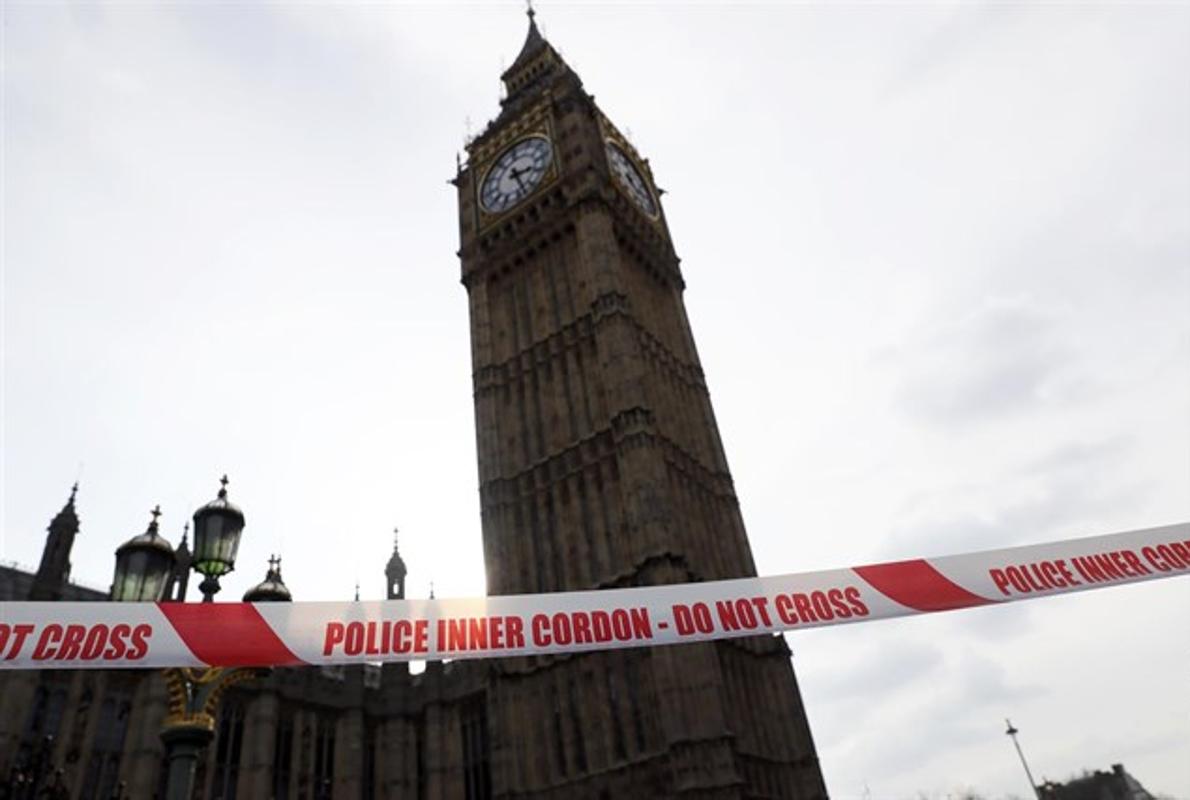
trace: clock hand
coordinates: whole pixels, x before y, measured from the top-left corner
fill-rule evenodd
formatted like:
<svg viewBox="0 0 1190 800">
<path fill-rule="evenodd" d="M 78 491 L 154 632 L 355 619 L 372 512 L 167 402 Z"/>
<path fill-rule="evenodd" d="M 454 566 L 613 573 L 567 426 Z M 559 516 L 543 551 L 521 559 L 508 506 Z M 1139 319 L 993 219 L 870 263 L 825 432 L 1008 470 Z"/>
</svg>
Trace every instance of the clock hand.
<svg viewBox="0 0 1190 800">
<path fill-rule="evenodd" d="M 528 171 L 528 168 L 516 169 L 515 167 L 510 170 L 510 174 L 522 192 L 526 190 L 521 175 Z"/>
</svg>

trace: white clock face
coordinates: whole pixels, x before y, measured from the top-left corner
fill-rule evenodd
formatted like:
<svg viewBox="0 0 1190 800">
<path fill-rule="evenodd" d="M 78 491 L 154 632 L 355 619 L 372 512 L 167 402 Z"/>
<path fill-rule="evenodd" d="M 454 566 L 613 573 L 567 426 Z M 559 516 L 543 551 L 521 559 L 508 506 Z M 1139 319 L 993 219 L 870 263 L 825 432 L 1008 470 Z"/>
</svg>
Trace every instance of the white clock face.
<svg viewBox="0 0 1190 800">
<path fill-rule="evenodd" d="M 507 210 L 526 198 L 542 181 L 550 163 L 552 148 L 550 141 L 543 136 L 534 136 L 520 141 L 503 153 L 489 169 L 481 187 L 480 200 L 483 209 L 489 213 L 499 213 Z"/>
<path fill-rule="evenodd" d="M 606 145 L 609 164 L 613 173 L 630 196 L 644 212 L 650 216 L 657 216 L 657 211 L 656 203 L 644 179 L 625 152 L 615 144 L 608 141 Z"/>
</svg>

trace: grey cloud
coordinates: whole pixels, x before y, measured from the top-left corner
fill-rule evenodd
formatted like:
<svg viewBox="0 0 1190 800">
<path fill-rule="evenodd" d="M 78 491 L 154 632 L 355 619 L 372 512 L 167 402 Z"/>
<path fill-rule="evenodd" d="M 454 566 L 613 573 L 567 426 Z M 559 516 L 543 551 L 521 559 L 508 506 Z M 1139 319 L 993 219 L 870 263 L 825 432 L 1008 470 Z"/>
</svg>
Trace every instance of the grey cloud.
<svg viewBox="0 0 1190 800">
<path fill-rule="evenodd" d="M 941 677 L 933 683 L 931 692 L 920 694 L 920 705 L 894 717 L 886 707 L 871 715 L 863 735 L 865 758 L 862 767 L 870 774 L 897 774 L 910 766 L 917 768 L 931 763 L 943 755 L 931 742 L 945 741 L 950 749 L 955 750 L 1003 735 L 993 725 L 983 723 L 984 719 L 995 720 L 1006 705 L 1036 698 L 1046 693 L 1044 689 L 1031 685 L 1015 685 L 1008 682 L 1003 667 L 986 657 L 970 652 L 960 652 L 948 660 Z"/>
<path fill-rule="evenodd" d="M 1001 644 L 1020 639 L 1034 631 L 1037 625 L 1034 613 L 1034 607 L 1026 603 L 1014 603 L 968 610 L 960 616 L 952 617 L 952 624 L 955 635 L 961 635 L 970 640 L 990 642 Z"/>
<path fill-rule="evenodd" d="M 1056 473 L 1067 474 L 1073 472 L 1084 476 L 1091 471 L 1098 471 L 1105 463 L 1119 458 L 1129 448 L 1129 438 L 1121 434 L 1097 441 L 1078 440 L 1065 443 L 1045 454 L 1025 463 L 1021 468 L 1021 472 L 1036 475 L 1051 476 Z"/>
<path fill-rule="evenodd" d="M 1092 526 L 1100 513 L 1134 507 L 1143 497 L 1144 489 L 1136 485 L 1118 483 L 1114 466 L 1129 445 L 1129 437 L 1117 436 L 1097 442 L 1068 442 L 1006 474 L 988 477 L 988 483 L 1018 486 L 1017 500 L 1001 502 L 995 512 L 962 511 L 929 518 L 915 510 L 922 498 L 917 498 L 894 523 L 892 531 L 880 551 L 887 558 L 901 558 L 913 555 L 937 555 L 1009 546 L 1040 538 L 1053 527 L 1083 521 Z M 968 508 L 974 505 L 968 496 L 973 493 L 972 487 L 962 486 L 936 492 L 931 498 L 953 508 Z"/>
<path fill-rule="evenodd" d="M 875 692 L 891 692 L 922 680 L 933 674 L 943 661 L 943 653 L 937 646 L 919 641 L 901 640 L 889 645 L 884 643 L 869 650 L 865 655 L 851 660 L 828 678 L 815 681 L 815 695 L 821 699 L 842 700 Z"/>
<path fill-rule="evenodd" d="M 933 425 L 959 426 L 1033 409 L 1045 402 L 1048 387 L 1072 367 L 1072 351 L 1063 341 L 1051 315 L 1024 302 L 989 299 L 960 320 L 934 328 L 914 350 L 915 355 L 902 364 L 905 377 L 899 395 L 900 408 L 916 420 Z"/>
</svg>

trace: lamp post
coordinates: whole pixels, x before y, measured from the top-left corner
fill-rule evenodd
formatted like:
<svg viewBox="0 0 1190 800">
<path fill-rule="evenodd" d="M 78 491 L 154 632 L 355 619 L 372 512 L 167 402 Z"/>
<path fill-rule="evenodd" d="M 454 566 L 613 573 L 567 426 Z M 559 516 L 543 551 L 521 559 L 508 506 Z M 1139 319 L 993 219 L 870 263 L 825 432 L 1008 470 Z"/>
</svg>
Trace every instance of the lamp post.
<svg viewBox="0 0 1190 800">
<path fill-rule="evenodd" d="M 187 682 L 203 685 L 202 676 L 196 681 L 185 670 L 167 669 L 164 673 L 168 689 L 169 711 L 160 736 L 166 748 L 168 777 L 166 797 L 170 800 L 187 800 L 191 796 L 197 755 L 213 736 L 213 720 L 201 719 L 192 714 L 187 718 L 177 720 L 176 705 L 185 707 L 188 697 L 197 693 L 187 691 Z M 158 533 L 160 506 L 153 508 L 151 521 L 145 533 L 133 537 L 116 550 L 116 565 L 111 592 L 113 601 L 136 602 L 160 602 L 174 565 L 175 555 L 172 546 Z"/>
<path fill-rule="evenodd" d="M 213 738 L 218 707 L 223 694 L 229 687 L 268 673 L 258 668 L 215 668 L 171 668 L 163 671 L 167 689 L 167 712 L 160 734 L 167 756 L 166 800 L 191 800 L 198 756 Z M 220 589 L 218 578 L 232 571 L 244 523 L 244 514 L 227 499 L 227 477 L 223 476 L 218 497 L 194 513 L 194 550 L 191 567 L 205 576 L 200 588 L 204 602 L 213 602 L 213 597 Z M 116 550 L 116 567 L 111 592 L 112 600 L 134 602 L 160 602 L 175 564 L 175 553 L 172 547 L 157 531 L 160 508 L 156 507 L 147 531 L 131 539 Z M 265 582 L 245 595 L 245 601 L 288 600 L 289 594 L 280 578 L 279 561 L 270 560 L 270 569 Z M 266 585 L 275 591 L 259 591 Z"/>
<path fill-rule="evenodd" d="M 1018 730 L 1012 724 L 1010 720 L 1006 719 L 1007 728 L 1005 732 L 1012 740 L 1017 751 L 1021 762 L 1034 794 L 1037 798 L 1041 798 L 1041 793 L 1035 783 L 1017 739 Z"/>
</svg>

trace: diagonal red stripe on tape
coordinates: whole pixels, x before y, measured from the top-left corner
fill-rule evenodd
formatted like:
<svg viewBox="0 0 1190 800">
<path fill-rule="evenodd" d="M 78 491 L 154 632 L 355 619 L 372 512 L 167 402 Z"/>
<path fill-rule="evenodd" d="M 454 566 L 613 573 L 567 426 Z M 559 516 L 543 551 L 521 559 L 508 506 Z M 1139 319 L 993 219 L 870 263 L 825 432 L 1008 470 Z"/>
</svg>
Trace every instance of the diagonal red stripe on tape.
<svg viewBox="0 0 1190 800">
<path fill-rule="evenodd" d="M 997 602 L 972 593 L 951 581 L 925 560 L 917 559 L 904 561 L 858 567 L 853 570 L 877 590 L 899 604 L 923 612 L 941 611 L 979 606 Z"/>
<path fill-rule="evenodd" d="M 248 603 L 196 603 L 162 602 L 157 604 L 186 645 L 196 657 L 212 666 L 291 666 L 305 663 L 290 651 L 263 618 L 254 606 Z"/>
</svg>

